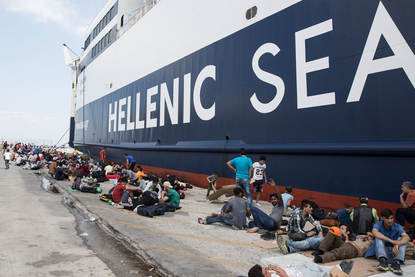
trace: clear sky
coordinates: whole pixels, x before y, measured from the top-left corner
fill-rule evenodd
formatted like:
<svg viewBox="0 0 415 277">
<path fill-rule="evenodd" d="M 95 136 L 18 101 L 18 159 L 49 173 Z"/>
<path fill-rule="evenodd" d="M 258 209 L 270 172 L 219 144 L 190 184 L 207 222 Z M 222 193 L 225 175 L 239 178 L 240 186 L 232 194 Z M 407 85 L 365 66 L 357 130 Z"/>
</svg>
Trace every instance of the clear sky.
<svg viewBox="0 0 415 277">
<path fill-rule="evenodd" d="M 108 0 L 0 0 L 0 23 L 3 27 L 1 33 L 0 59 L 2 64 L 0 68 L 0 141 L 6 139 L 10 141 L 32 141 L 36 143 L 55 144 L 69 127 L 71 96 L 71 69 L 65 65 L 63 55 L 62 43 L 65 43 L 80 55 L 85 35 L 85 30 L 98 12 Z M 68 134 L 60 144 L 68 141 Z"/>
</svg>

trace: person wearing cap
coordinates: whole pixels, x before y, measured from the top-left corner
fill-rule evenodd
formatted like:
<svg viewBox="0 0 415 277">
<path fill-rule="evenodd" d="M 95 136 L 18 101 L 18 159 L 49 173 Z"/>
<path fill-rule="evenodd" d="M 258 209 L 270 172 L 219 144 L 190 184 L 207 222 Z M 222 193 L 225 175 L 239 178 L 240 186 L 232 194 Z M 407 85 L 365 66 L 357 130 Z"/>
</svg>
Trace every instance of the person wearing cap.
<svg viewBox="0 0 415 277">
<path fill-rule="evenodd" d="M 372 230 L 374 224 L 379 221 L 376 209 L 372 208 L 368 205 L 368 196 L 360 196 L 360 206 L 355 208 L 351 213 L 350 217 L 352 221 L 351 228 L 352 226 L 352 232 L 357 235 L 365 235 Z"/>
<path fill-rule="evenodd" d="M 165 181 L 163 184 L 163 190 L 161 199 L 164 203 L 164 206 L 167 206 L 176 209 L 179 207 L 180 201 L 180 197 L 177 191 L 173 189 L 173 188 L 170 182 L 169 181 Z"/>
<path fill-rule="evenodd" d="M 396 212 L 396 220 L 400 225 L 405 226 L 405 221 L 407 221 L 411 223 L 414 223 L 415 219 L 415 190 L 411 188 L 414 186 L 412 185 L 411 181 L 406 181 L 402 183 L 401 188 L 402 192 L 400 196 L 400 203 L 402 207 L 397 209 Z M 404 200 L 405 195 L 406 195 L 406 199 Z"/>
</svg>

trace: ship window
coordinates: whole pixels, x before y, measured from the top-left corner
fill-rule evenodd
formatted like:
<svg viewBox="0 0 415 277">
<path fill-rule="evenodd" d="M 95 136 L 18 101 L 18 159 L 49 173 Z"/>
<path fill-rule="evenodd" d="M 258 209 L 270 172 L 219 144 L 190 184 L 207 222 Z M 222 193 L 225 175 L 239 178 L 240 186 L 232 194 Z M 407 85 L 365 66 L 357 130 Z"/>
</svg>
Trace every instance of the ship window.
<svg viewBox="0 0 415 277">
<path fill-rule="evenodd" d="M 249 20 L 254 17 L 256 16 L 257 12 L 257 6 L 255 6 L 251 8 L 246 11 L 246 19 Z"/>
</svg>

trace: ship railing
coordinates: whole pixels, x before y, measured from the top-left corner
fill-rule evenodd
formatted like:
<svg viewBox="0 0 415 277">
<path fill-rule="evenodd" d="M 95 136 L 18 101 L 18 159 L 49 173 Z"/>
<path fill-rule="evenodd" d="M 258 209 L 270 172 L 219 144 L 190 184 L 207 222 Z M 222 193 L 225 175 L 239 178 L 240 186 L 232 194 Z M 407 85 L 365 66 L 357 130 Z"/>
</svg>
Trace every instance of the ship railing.
<svg viewBox="0 0 415 277">
<path fill-rule="evenodd" d="M 143 6 L 136 9 L 130 11 L 124 14 L 124 20 L 123 27 L 119 29 L 118 34 L 118 38 L 120 37 L 133 26 L 146 14 L 155 6 L 162 0 L 146 0 L 144 5 Z"/>
</svg>

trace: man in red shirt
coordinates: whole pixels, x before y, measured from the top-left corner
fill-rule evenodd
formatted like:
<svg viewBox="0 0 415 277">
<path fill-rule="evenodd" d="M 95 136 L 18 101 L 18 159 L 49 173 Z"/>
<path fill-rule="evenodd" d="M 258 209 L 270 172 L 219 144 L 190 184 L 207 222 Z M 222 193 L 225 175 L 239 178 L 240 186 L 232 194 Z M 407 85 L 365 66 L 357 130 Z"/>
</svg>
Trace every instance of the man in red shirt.
<svg viewBox="0 0 415 277">
<path fill-rule="evenodd" d="M 106 147 L 104 147 L 100 152 L 100 161 L 104 164 L 106 164 Z"/>
<path fill-rule="evenodd" d="M 127 178 L 124 177 L 119 179 L 117 184 L 114 189 L 112 193 L 112 198 L 113 202 L 118 203 L 120 203 L 124 192 L 135 191 L 141 191 L 141 189 L 135 186 L 127 185 L 128 181 Z"/>
<path fill-rule="evenodd" d="M 400 196 L 400 201 L 402 208 L 398 208 L 396 212 L 396 220 L 400 225 L 405 226 L 405 220 L 406 220 L 412 224 L 415 222 L 415 191 L 412 187 L 412 183 L 408 181 L 404 181 L 401 186 L 402 192 Z M 406 198 L 404 201 L 404 196 L 406 193 Z"/>
</svg>

